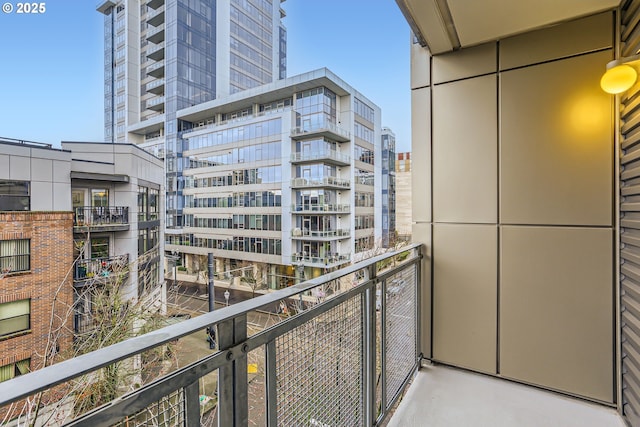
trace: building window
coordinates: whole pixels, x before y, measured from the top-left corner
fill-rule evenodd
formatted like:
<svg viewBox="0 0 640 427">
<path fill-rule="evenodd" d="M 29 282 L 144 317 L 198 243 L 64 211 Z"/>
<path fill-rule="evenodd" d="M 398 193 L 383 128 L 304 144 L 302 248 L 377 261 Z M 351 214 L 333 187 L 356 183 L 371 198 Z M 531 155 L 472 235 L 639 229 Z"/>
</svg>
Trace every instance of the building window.
<svg viewBox="0 0 640 427">
<path fill-rule="evenodd" d="M 25 359 L 20 361 L 6 365 L 0 367 L 0 382 L 6 381 L 21 375 L 28 373 L 30 370 L 30 359 Z"/>
<path fill-rule="evenodd" d="M 109 237 L 96 237 L 91 239 L 90 249 L 91 251 L 91 259 L 104 258 L 109 258 Z"/>
<path fill-rule="evenodd" d="M 3 337 L 30 330 L 30 299 L 21 300 L 0 304 L 0 337 Z"/>
<path fill-rule="evenodd" d="M 28 211 L 30 208 L 30 183 L 27 181 L 16 181 L 0 180 L 0 211 Z"/>
<path fill-rule="evenodd" d="M 17 240 L 0 240 L 0 273 L 8 273 L 26 271 L 30 270 L 30 239 L 19 239 Z"/>
</svg>

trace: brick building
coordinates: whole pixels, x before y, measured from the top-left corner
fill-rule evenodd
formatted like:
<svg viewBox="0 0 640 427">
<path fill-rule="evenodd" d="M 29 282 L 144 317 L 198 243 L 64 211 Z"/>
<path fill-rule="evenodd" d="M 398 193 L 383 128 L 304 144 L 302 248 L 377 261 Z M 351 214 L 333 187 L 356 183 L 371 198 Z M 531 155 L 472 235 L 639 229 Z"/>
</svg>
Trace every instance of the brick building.
<svg viewBox="0 0 640 427">
<path fill-rule="evenodd" d="M 88 275 L 106 273 L 104 266 L 114 259 L 129 259 L 126 298 L 136 300 L 144 294 L 147 306 L 162 310 L 166 301 L 159 256 L 164 238 L 160 226 L 163 214 L 159 210 L 163 170 L 162 161 L 132 145 L 116 144 L 64 143 L 64 149 L 54 149 L 51 145 L 0 138 L 0 381 L 5 381 L 71 354 L 74 335 L 78 333 L 79 317 L 85 326 L 90 322 L 91 310 L 85 311 L 77 297 L 77 291 Z M 78 253 L 78 246 L 88 248 L 82 253 Z"/>
</svg>

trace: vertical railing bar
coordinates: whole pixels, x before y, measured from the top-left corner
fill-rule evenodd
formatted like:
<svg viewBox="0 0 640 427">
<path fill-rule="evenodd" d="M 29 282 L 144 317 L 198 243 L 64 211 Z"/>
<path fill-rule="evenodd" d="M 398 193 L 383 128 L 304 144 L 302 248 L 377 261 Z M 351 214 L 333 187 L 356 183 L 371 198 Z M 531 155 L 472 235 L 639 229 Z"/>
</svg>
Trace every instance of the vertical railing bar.
<svg viewBox="0 0 640 427">
<path fill-rule="evenodd" d="M 276 344 L 273 340 L 266 343 L 266 406 L 267 416 L 266 418 L 268 427 L 276 427 L 278 419 L 277 414 L 277 387 L 276 364 Z"/>
<path fill-rule="evenodd" d="M 386 386 L 387 379 L 386 372 L 387 360 L 386 343 L 387 339 L 386 330 L 386 310 L 387 306 L 386 289 L 387 279 L 385 279 L 379 283 L 381 283 L 381 300 L 380 321 L 381 327 L 380 336 L 381 358 L 380 362 L 381 368 L 381 406 L 383 415 L 387 411 Z"/>
<path fill-rule="evenodd" d="M 247 351 L 243 348 L 242 354 L 237 356 L 233 363 L 234 403 L 235 427 L 244 427 L 248 426 L 248 386 L 247 363 Z M 244 314 L 234 319 L 234 345 L 239 344 L 247 339 L 247 316 Z"/>
<path fill-rule="evenodd" d="M 376 410 L 376 326 L 375 297 L 376 285 L 374 284 L 366 289 L 363 295 L 365 307 L 363 314 L 365 325 L 365 336 L 363 348 L 364 352 L 364 373 L 365 413 L 365 426 L 373 426 L 377 417 Z"/>
<path fill-rule="evenodd" d="M 185 426 L 200 426 L 200 415 L 199 392 L 199 381 L 196 380 L 184 388 L 184 394 Z"/>
<path fill-rule="evenodd" d="M 234 388 L 233 367 L 231 362 L 219 368 L 218 373 L 218 381 L 217 385 L 218 391 L 218 427 L 231 427 L 235 426 L 234 413 Z M 233 346 L 233 318 L 216 324 L 218 329 L 217 333 L 219 350 L 222 351 Z"/>
<path fill-rule="evenodd" d="M 420 260 L 418 263 L 414 264 L 415 272 L 415 278 L 414 282 L 416 299 L 415 297 L 415 321 L 416 327 L 415 331 L 416 335 L 415 339 L 416 349 L 416 359 L 418 364 L 418 368 L 420 367 L 422 354 L 422 335 L 421 318 L 422 296 L 421 276 L 422 272 L 421 268 L 422 262 L 422 253 L 421 246 L 415 249 Z"/>
</svg>

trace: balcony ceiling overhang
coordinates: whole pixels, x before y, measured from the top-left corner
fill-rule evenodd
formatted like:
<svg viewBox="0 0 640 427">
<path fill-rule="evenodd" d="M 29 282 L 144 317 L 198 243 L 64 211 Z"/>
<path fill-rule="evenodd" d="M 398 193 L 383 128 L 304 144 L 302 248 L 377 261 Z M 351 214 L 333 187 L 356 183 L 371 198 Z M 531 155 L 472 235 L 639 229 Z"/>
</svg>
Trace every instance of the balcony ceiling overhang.
<svg viewBox="0 0 640 427">
<path fill-rule="evenodd" d="M 433 55 L 496 40 L 546 26 L 618 7 L 620 0 L 480 0 L 474 1 L 464 0 L 395 0 L 422 45 L 427 47 Z"/>
</svg>

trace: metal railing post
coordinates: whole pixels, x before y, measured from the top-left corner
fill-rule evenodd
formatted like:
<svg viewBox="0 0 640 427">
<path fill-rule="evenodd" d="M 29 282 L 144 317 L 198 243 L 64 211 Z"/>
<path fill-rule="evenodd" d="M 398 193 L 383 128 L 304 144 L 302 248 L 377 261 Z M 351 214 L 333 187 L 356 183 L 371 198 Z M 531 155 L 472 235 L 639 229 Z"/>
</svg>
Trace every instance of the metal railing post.
<svg viewBox="0 0 640 427">
<path fill-rule="evenodd" d="M 248 423 L 248 387 L 247 364 L 247 353 L 244 347 L 238 355 L 230 351 L 227 355 L 228 363 L 220 368 L 218 374 L 218 426 L 223 427 L 246 427 Z M 225 351 L 246 341 L 247 337 L 246 314 L 225 321 L 218 324 L 218 345 L 220 351 Z"/>
<path fill-rule="evenodd" d="M 377 417 L 376 410 L 376 306 L 376 283 L 365 291 L 363 300 L 365 305 L 363 313 L 364 317 L 364 326 L 365 337 L 363 345 L 364 357 L 364 380 L 365 382 L 363 390 L 365 394 L 364 398 L 365 406 L 365 426 L 374 426 Z"/>
<path fill-rule="evenodd" d="M 200 426 L 200 414 L 199 391 L 199 381 L 197 380 L 184 388 L 185 419 L 185 425 L 190 427 L 193 426 L 197 427 Z"/>
<path fill-rule="evenodd" d="M 275 341 L 269 341 L 266 346 L 266 408 L 267 414 L 266 418 L 268 427 L 276 427 L 278 418 L 277 413 L 277 392 L 276 359 L 276 346 Z"/>
</svg>

